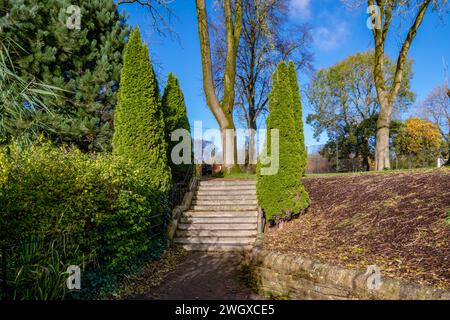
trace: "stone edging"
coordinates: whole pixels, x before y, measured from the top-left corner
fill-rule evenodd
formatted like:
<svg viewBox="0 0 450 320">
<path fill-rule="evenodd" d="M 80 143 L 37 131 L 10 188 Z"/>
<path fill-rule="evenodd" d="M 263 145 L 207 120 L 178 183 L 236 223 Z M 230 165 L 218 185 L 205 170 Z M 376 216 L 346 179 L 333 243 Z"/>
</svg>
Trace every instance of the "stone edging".
<svg viewBox="0 0 450 320">
<path fill-rule="evenodd" d="M 172 243 L 175 233 L 178 227 L 179 220 L 183 212 L 188 211 L 191 206 L 192 201 L 199 182 L 199 177 L 193 177 L 190 182 L 188 190 L 184 196 L 182 204 L 178 206 L 173 209 L 171 218 L 168 229 L 168 239 L 170 243 Z"/>
<path fill-rule="evenodd" d="M 277 295 L 293 299 L 312 299 L 316 300 L 333 299 L 353 299 L 402 300 L 450 300 L 450 291 L 442 290 L 431 287 L 414 284 L 397 279 L 381 277 L 381 286 L 377 289 L 369 289 L 367 283 L 369 277 L 366 273 L 323 264 L 290 254 L 283 254 L 269 251 L 256 247 L 252 253 L 252 264 L 254 268 L 254 274 L 261 290 L 267 294 Z"/>
<path fill-rule="evenodd" d="M 257 230 L 257 236 L 254 247 L 258 249 L 262 249 L 263 247 L 264 236 L 265 224 L 266 223 L 265 218 L 264 212 L 262 208 L 258 207 L 258 211 Z"/>
</svg>

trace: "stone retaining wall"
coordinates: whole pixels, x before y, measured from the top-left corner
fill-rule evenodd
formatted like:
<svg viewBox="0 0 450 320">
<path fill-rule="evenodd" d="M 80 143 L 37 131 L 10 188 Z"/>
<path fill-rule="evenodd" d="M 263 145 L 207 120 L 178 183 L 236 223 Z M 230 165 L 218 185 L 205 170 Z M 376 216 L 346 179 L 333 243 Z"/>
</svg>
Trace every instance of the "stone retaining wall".
<svg viewBox="0 0 450 320">
<path fill-rule="evenodd" d="M 252 253 L 252 263 L 254 267 L 254 275 L 262 291 L 269 295 L 282 296 L 290 299 L 303 300 L 327 300 L 332 299 L 337 300 L 360 299 L 405 300 L 450 300 L 450 291 L 441 290 L 431 287 L 416 285 L 401 280 L 381 277 L 381 284 L 378 289 L 369 289 L 368 282 L 369 275 L 364 272 L 340 268 L 319 263 L 293 255 L 270 252 L 256 247 Z"/>
</svg>

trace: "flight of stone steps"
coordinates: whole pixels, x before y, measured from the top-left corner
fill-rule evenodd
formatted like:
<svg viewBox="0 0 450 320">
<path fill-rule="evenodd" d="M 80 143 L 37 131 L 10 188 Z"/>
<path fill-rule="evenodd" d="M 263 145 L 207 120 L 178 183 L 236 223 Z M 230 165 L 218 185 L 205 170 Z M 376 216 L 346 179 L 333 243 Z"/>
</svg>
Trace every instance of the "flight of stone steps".
<svg viewBox="0 0 450 320">
<path fill-rule="evenodd" d="M 256 180 L 237 180 L 213 179 L 200 182 L 190 209 L 182 214 L 174 240 L 178 244 L 182 245 L 186 250 L 199 251 L 234 251 L 251 250 L 256 241 L 258 216 L 256 193 Z"/>
</svg>

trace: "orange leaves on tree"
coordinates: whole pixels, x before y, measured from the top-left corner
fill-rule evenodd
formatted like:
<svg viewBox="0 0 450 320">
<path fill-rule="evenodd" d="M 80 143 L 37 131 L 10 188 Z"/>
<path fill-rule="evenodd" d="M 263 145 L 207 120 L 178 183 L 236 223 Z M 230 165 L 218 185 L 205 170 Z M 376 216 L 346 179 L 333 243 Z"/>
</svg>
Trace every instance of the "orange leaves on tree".
<svg viewBox="0 0 450 320">
<path fill-rule="evenodd" d="M 441 145 L 442 136 L 441 135 L 438 126 L 426 120 L 418 118 L 411 118 L 405 121 L 404 126 L 400 133 L 397 137 L 395 142 L 400 152 L 404 154 L 420 154 L 423 150 L 425 148 L 430 151 L 438 151 Z"/>
</svg>

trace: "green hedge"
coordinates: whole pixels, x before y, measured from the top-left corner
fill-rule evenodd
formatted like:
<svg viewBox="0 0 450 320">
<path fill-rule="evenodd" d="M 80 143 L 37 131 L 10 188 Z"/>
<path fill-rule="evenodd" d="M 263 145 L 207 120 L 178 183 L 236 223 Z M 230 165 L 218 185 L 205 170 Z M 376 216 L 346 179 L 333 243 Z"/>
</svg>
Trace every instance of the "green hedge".
<svg viewBox="0 0 450 320">
<path fill-rule="evenodd" d="M 74 234 L 82 255 L 95 251 L 96 261 L 105 272 L 122 273 L 132 270 L 152 254 L 151 250 L 153 243 L 151 236 L 154 228 L 163 222 L 163 214 L 168 212 L 167 199 L 148 184 L 140 169 L 130 162 L 116 156 L 107 155 L 89 156 L 76 149 L 55 148 L 48 142 L 22 150 L 16 146 L 0 149 L 0 243 L 8 243 L 21 239 L 32 237 L 49 237 L 66 233 Z"/>
</svg>

